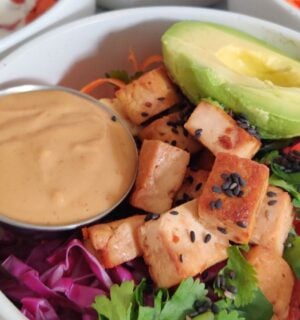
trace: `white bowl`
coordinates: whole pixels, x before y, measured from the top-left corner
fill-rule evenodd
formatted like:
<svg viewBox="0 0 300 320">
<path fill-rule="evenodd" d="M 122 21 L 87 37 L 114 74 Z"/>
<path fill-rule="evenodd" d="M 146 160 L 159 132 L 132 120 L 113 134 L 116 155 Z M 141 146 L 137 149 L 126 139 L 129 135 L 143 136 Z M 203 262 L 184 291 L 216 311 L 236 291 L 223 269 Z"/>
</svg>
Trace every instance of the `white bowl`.
<svg viewBox="0 0 300 320">
<path fill-rule="evenodd" d="M 175 21 L 189 19 L 215 22 L 237 28 L 264 40 L 295 57 L 300 58 L 300 34 L 292 30 L 268 22 L 238 14 L 208 9 L 181 7 L 150 7 L 122 10 L 105 13 L 83 19 L 58 28 L 30 41 L 15 51 L 0 62 L 0 83 L 2 88 L 15 85 L 27 83 L 63 85 L 78 89 L 90 81 L 113 69 L 129 69 L 127 58 L 129 47 L 133 48 L 140 59 L 150 55 L 160 53 L 160 38 L 163 32 Z M 8 314 L 12 314 L 9 304 L 0 296 L 0 319 L 12 319 Z"/>
<path fill-rule="evenodd" d="M 290 4 L 285 0 L 227 0 L 228 4 L 228 9 L 232 11 L 242 13 L 269 20 L 283 25 L 296 30 L 300 32 L 300 10 Z"/>
<path fill-rule="evenodd" d="M 186 19 L 209 21 L 235 27 L 258 37 L 285 51 L 295 57 L 300 57 L 300 35 L 296 32 L 272 23 L 238 14 L 209 9 L 182 7 L 148 7 L 113 11 L 93 16 L 65 25 L 47 33 L 27 43 L 0 62 L 0 88 L 27 83 L 42 84 L 57 84 L 78 89 L 92 80 L 113 69 L 129 69 L 127 58 L 129 47 L 134 49 L 138 57 L 142 59 L 152 54 L 160 53 L 160 36 L 175 21 Z"/>
<path fill-rule="evenodd" d="M 32 37 L 51 27 L 60 25 L 66 22 L 68 22 L 93 14 L 95 11 L 95 0 L 73 1 L 75 0 L 60 0 L 44 14 L 37 19 L 20 29 L 10 34 L 5 37 L 0 39 L 0 58 L 2 57 L 10 51 L 11 51 L 18 45 Z"/>
<path fill-rule="evenodd" d="M 97 4 L 102 7 L 109 9 L 116 9 L 125 8 L 136 7 L 147 6 L 169 5 L 192 6 L 206 6 L 214 4 L 220 1 L 221 0 L 97 0 Z"/>
</svg>

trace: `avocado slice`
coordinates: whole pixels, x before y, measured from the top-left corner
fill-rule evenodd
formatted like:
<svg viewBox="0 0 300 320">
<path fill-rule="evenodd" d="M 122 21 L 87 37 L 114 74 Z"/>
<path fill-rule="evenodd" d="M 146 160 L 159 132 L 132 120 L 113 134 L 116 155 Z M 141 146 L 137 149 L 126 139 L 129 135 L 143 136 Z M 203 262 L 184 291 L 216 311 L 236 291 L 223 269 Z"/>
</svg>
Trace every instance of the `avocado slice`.
<svg viewBox="0 0 300 320">
<path fill-rule="evenodd" d="M 192 21 L 184 21 L 175 24 L 168 29 L 161 38 L 164 61 L 173 80 L 180 86 L 182 90 L 193 103 L 197 104 L 201 98 L 209 97 L 218 101 L 234 111 L 244 115 L 258 128 L 262 138 L 275 139 L 300 136 L 300 62 L 289 57 L 260 40 L 235 29 L 211 23 Z"/>
</svg>

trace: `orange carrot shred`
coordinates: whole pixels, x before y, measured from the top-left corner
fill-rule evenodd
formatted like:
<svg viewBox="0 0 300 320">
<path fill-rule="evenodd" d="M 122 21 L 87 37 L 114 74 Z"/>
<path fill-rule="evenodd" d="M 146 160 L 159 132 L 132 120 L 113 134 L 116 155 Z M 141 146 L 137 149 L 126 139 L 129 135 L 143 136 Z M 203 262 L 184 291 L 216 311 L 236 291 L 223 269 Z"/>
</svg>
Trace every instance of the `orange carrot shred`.
<svg viewBox="0 0 300 320">
<path fill-rule="evenodd" d="M 37 18 L 53 6 L 57 1 L 58 0 L 38 0 L 36 5 L 31 12 L 27 15 L 26 19 L 26 23 L 30 23 L 31 22 Z"/>
<path fill-rule="evenodd" d="M 133 69 L 135 72 L 140 71 L 139 64 L 137 60 L 136 55 L 133 49 L 131 48 L 130 47 L 128 56 L 128 60 L 132 65 Z"/>
<path fill-rule="evenodd" d="M 106 83 L 112 84 L 118 87 L 118 88 L 122 88 L 126 86 L 126 84 L 122 81 L 118 79 L 108 78 L 99 78 L 89 83 L 83 87 L 80 91 L 84 93 L 89 94 L 95 89 L 100 86 L 101 86 Z"/>
<path fill-rule="evenodd" d="M 163 61 L 163 59 L 161 55 L 152 55 L 148 57 L 142 62 L 141 66 L 141 70 L 144 71 L 150 66 L 155 63 L 159 63 Z"/>
<path fill-rule="evenodd" d="M 87 227 L 84 227 L 80 230 L 82 231 L 83 239 L 86 240 L 89 238 L 89 234 L 88 229 Z"/>
</svg>

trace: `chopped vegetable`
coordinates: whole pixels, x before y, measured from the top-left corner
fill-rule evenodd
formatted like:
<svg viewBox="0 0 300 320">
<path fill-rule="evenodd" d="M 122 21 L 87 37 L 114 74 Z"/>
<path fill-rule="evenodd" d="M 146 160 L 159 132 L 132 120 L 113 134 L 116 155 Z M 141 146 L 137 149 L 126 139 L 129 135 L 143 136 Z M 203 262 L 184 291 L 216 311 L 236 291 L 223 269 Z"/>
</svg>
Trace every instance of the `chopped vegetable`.
<svg viewBox="0 0 300 320">
<path fill-rule="evenodd" d="M 234 301 L 234 305 L 237 307 L 245 306 L 253 301 L 255 296 L 255 290 L 257 289 L 258 281 L 257 283 L 256 273 L 253 267 L 247 261 L 243 256 L 238 246 L 232 246 L 228 248 L 228 256 L 229 256 L 227 264 L 220 272 L 215 281 L 214 285 L 218 294 L 223 297 L 228 297 Z"/>
<path fill-rule="evenodd" d="M 290 234 L 285 244 L 284 257 L 284 258 L 288 263 L 293 270 L 298 280 L 300 277 L 300 236 L 298 236 L 294 233 L 290 233 Z"/>
</svg>

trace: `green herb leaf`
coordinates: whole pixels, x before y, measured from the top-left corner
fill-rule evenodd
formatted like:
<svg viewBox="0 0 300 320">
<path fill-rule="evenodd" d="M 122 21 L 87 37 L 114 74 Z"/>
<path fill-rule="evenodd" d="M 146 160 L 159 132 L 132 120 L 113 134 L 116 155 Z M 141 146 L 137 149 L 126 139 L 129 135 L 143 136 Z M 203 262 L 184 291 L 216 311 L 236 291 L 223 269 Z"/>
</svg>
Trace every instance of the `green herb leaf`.
<svg viewBox="0 0 300 320">
<path fill-rule="evenodd" d="M 246 320 L 246 318 L 240 316 L 238 312 L 239 311 L 234 310 L 230 311 L 223 310 L 215 316 L 215 320 Z"/>
<path fill-rule="evenodd" d="M 185 315 L 193 308 L 193 304 L 197 299 L 199 300 L 204 299 L 207 293 L 204 284 L 199 281 L 198 279 L 194 280 L 192 278 L 188 278 L 180 284 L 176 291 L 169 301 L 166 302 L 158 319 L 161 320 L 166 320 L 185 319 Z"/>
<path fill-rule="evenodd" d="M 291 184 L 280 178 L 274 174 L 273 173 L 269 179 L 269 184 L 275 186 L 277 186 L 287 191 L 291 194 L 294 199 L 293 200 L 293 204 L 296 208 L 300 208 L 300 193 L 298 192 L 296 187 Z"/>
<path fill-rule="evenodd" d="M 131 315 L 133 299 L 134 284 L 133 281 L 126 281 L 120 285 L 114 284 L 110 289 L 110 299 L 105 296 L 96 296 L 95 302 L 92 306 L 98 312 L 99 316 L 103 316 L 110 320 L 131 320 Z"/>
<path fill-rule="evenodd" d="M 221 296 L 226 296 L 232 298 L 236 307 L 243 306 L 250 303 L 254 299 L 255 291 L 257 287 L 257 281 L 256 274 L 255 270 L 251 264 L 250 265 L 241 253 L 239 246 L 232 246 L 227 249 L 229 258 L 228 259 L 226 267 L 219 272 L 219 276 L 225 277 L 225 288 L 218 288 L 219 286 L 215 284 L 216 292 Z M 234 287 L 237 293 L 229 293 Z M 234 272 L 234 277 L 229 276 Z"/>
<path fill-rule="evenodd" d="M 113 70 L 109 72 L 104 75 L 108 78 L 110 78 L 117 79 L 122 81 L 127 84 L 130 82 L 130 78 L 128 73 L 124 70 Z"/>
<path fill-rule="evenodd" d="M 272 162 L 271 167 L 273 173 L 287 182 L 293 185 L 300 185 L 300 172 L 291 173 L 287 173 L 283 170 L 279 164 Z"/>
<path fill-rule="evenodd" d="M 299 278 L 300 280 L 300 236 L 298 236 L 294 233 L 290 233 L 287 239 L 285 244 L 285 248 L 283 256 L 284 258 L 288 263 L 294 272 L 298 280 Z"/>
</svg>

